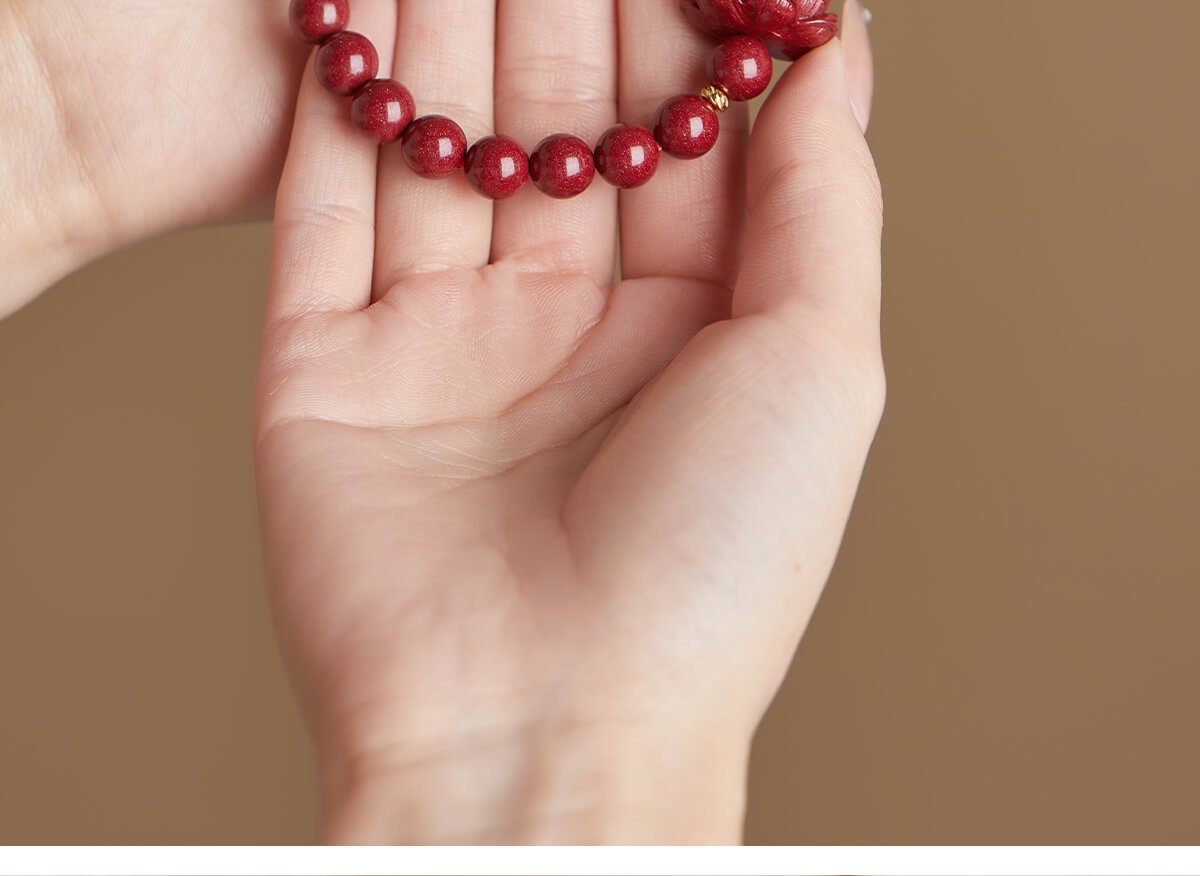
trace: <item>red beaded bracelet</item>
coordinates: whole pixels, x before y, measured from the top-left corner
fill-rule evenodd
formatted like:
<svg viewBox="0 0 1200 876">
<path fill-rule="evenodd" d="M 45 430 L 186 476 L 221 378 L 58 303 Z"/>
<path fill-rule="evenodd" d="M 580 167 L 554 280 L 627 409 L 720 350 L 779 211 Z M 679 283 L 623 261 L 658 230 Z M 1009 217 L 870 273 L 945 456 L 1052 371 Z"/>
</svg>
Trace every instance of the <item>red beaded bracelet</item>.
<svg viewBox="0 0 1200 876">
<path fill-rule="evenodd" d="M 415 101 L 407 88 L 392 79 L 377 79 L 379 60 L 375 47 L 367 37 L 347 30 L 350 15 L 349 0 L 291 0 L 292 27 L 301 39 L 319 45 L 315 61 L 318 80 L 333 93 L 352 98 L 352 124 L 384 145 L 400 141 L 404 160 L 417 175 L 437 179 L 464 170 L 471 185 L 483 195 L 496 200 L 512 197 L 529 179 L 544 193 L 556 198 L 576 197 L 589 187 L 597 172 L 613 186 L 627 190 L 647 183 L 656 172 L 661 152 L 683 160 L 705 156 L 716 144 L 720 130 L 719 115 L 734 101 L 747 101 L 763 93 L 772 79 L 771 55 L 790 61 L 831 40 L 837 34 L 837 16 L 828 12 L 830 0 L 683 0 L 684 9 L 697 27 L 721 40 L 708 64 L 711 83 L 698 95 L 683 95 L 666 100 L 658 109 L 653 129 L 621 123 L 605 132 L 594 149 L 576 136 L 557 133 L 542 140 L 529 155 L 513 138 L 491 135 L 470 146 L 460 125 L 441 115 L 416 116 Z"/>
</svg>

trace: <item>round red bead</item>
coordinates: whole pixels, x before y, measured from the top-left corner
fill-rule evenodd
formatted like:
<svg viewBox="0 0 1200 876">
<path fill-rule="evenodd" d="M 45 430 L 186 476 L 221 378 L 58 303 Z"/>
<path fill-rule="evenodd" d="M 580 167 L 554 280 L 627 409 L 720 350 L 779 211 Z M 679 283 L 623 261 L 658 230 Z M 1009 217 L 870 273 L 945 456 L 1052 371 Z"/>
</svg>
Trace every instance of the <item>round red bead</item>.
<svg viewBox="0 0 1200 876">
<path fill-rule="evenodd" d="M 329 90 L 340 95 L 350 95 L 374 79 L 378 71 L 378 54 L 371 41 L 361 34 L 350 32 L 343 32 L 336 35 L 322 45 L 316 56 L 316 70 L 319 81 Z"/>
<path fill-rule="evenodd" d="M 467 177 L 472 186 L 482 194 L 496 201 L 511 197 L 522 187 L 529 177 L 529 157 L 518 143 L 510 138 L 499 136 L 490 136 L 479 141 L 466 152 L 464 163 Z"/>
<path fill-rule="evenodd" d="M 302 39 L 308 42 L 317 43 L 345 29 L 349 21 L 349 0 L 292 0 L 290 7 L 290 16 L 294 32 Z"/>
<path fill-rule="evenodd" d="M 467 140 L 462 128 L 448 117 L 437 115 L 430 115 L 416 119 L 403 134 L 401 147 L 404 160 L 415 173 L 425 178 L 438 178 L 447 176 L 462 168 L 467 147 Z"/>
<path fill-rule="evenodd" d="M 415 105 L 411 93 L 401 84 L 389 79 L 378 79 L 368 84 L 360 90 L 352 103 L 351 114 L 354 125 L 383 144 L 391 143 L 399 139 L 415 116 Z"/>
<path fill-rule="evenodd" d="M 557 134 L 546 138 L 531 153 L 529 164 L 530 178 L 539 189 L 550 196 L 562 199 L 574 197 L 582 193 L 591 185 L 595 175 L 594 157 L 588 144 L 577 137 L 565 134 Z"/>
<path fill-rule="evenodd" d="M 716 47 L 710 59 L 709 70 L 713 83 L 723 89 L 733 101 L 744 101 L 752 99 L 762 94 L 770 84 L 773 73 L 771 54 L 765 44 L 759 40 L 748 36 L 733 36 Z"/>
<path fill-rule="evenodd" d="M 644 127 L 620 124 L 611 128 L 601 137 L 594 154 L 596 169 L 610 184 L 625 189 L 635 188 L 645 184 L 652 178 L 658 167 L 660 148 L 652 132 Z"/>
<path fill-rule="evenodd" d="M 710 151 L 717 142 L 720 126 L 717 112 L 707 99 L 693 95 L 685 95 L 667 100 L 658 110 L 654 132 L 654 136 L 665 152 L 677 158 L 692 159 L 700 157 Z"/>
</svg>

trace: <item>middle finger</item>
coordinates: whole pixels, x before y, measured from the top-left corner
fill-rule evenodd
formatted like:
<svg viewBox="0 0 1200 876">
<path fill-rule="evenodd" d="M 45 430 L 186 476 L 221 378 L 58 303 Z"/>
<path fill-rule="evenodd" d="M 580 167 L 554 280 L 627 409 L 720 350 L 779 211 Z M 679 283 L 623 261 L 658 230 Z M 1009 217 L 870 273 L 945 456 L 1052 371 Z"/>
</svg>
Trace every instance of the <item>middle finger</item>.
<svg viewBox="0 0 1200 876">
<path fill-rule="evenodd" d="M 615 122 L 617 111 L 617 30 L 615 0 L 498 0 L 496 116 L 499 131 L 518 140 L 529 151 L 545 137 L 557 133 L 571 133 L 593 146 L 605 129 Z M 587 191 L 571 200 L 560 201 L 541 193 L 531 181 L 516 196 L 497 205 L 492 259 L 517 259 L 552 270 L 586 274 L 604 288 L 611 283 L 615 256 L 617 193 L 597 176 Z"/>
</svg>

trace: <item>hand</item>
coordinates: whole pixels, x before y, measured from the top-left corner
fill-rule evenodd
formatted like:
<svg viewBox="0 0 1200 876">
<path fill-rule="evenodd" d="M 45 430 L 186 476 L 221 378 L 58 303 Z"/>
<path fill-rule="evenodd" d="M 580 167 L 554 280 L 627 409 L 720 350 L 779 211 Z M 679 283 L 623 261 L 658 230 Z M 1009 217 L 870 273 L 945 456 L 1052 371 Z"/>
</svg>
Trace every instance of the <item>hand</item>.
<svg viewBox="0 0 1200 876">
<path fill-rule="evenodd" d="M 380 152 L 350 128 L 347 107 L 306 76 L 277 208 L 275 258 L 261 373 L 257 449 L 266 554 L 282 641 L 319 749 L 328 838 L 338 841 L 735 841 L 740 835 L 749 740 L 782 678 L 831 568 L 883 403 L 879 339 L 880 196 L 860 124 L 870 103 L 870 58 L 864 26 L 852 3 L 844 38 L 796 62 L 767 103 L 748 146 L 744 106 L 725 114 L 719 148 L 696 163 L 667 159 L 648 186 L 620 195 L 600 180 L 577 201 L 553 202 L 531 187 L 493 208 L 457 178 L 431 183 L 408 173 L 395 147 Z M 378 42 L 386 69 L 412 88 L 422 112 L 444 112 L 464 122 L 470 139 L 498 129 L 530 145 L 560 128 L 594 140 L 616 118 L 645 123 L 661 99 L 695 89 L 711 44 L 691 29 L 673 1 L 500 0 L 494 30 L 490 3 L 404 2 L 356 0 L 357 26 Z M 612 285 L 617 221 L 624 282 Z"/>
<path fill-rule="evenodd" d="M 20 306 L 57 278 L 93 258 L 138 239 L 192 224 L 268 216 L 285 154 L 296 85 L 307 52 L 288 30 L 285 0 L 247 3 L 243 0 L 58 0 L 51 2 L 0 0 L 0 53 L 5 65 L 0 102 L 6 121 L 0 128 L 0 165 L 5 209 L 0 221 L 0 316 Z"/>
</svg>

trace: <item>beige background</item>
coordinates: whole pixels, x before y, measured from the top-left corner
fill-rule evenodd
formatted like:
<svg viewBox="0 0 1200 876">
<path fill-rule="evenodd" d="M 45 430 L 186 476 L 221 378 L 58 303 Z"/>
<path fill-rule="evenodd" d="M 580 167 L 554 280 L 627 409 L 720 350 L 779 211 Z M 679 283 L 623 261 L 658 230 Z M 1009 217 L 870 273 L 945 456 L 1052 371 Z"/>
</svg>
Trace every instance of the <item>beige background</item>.
<svg viewBox="0 0 1200 876">
<path fill-rule="evenodd" d="M 1044 4 L 875 0 L 880 89 L 873 138 L 888 195 L 886 329 L 892 400 L 840 564 L 787 684 L 760 735 L 753 769 L 749 839 L 762 842 L 1200 842 L 1200 703 L 1196 697 L 1200 614 L 1200 380 L 1198 260 L 1200 1 L 1059 0 Z M 0 327 L 0 841 L 17 842 L 309 842 L 316 822 L 308 749 L 275 655 L 261 586 L 248 436 L 256 339 L 266 273 L 267 231 L 262 227 L 202 231 L 151 243 L 91 266 Z"/>
</svg>

